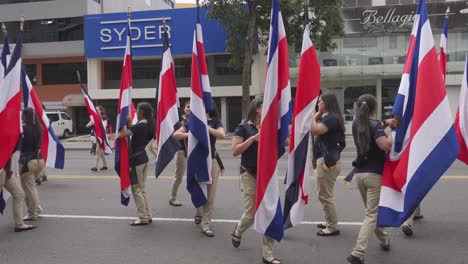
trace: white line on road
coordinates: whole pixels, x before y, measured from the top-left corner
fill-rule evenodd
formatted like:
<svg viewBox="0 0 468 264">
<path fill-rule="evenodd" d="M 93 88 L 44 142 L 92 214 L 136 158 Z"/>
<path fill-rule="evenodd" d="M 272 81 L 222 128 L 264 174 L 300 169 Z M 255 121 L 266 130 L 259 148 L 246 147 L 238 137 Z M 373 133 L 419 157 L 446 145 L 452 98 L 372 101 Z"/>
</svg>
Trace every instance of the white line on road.
<svg viewBox="0 0 468 264">
<path fill-rule="evenodd" d="M 133 220 L 137 218 L 133 217 L 129 217 L 107 216 L 101 216 L 79 215 L 64 215 L 43 214 L 39 215 L 44 218 L 51 218 L 74 219 L 87 219 L 110 220 Z M 168 222 L 194 222 L 193 218 L 153 218 L 153 221 Z M 237 219 L 213 219 L 212 222 L 221 223 L 237 223 L 240 221 Z M 348 226 L 360 226 L 363 224 L 360 222 L 339 222 L 339 225 Z M 300 224 L 311 225 L 316 225 L 323 222 L 315 221 L 304 221 Z"/>
</svg>

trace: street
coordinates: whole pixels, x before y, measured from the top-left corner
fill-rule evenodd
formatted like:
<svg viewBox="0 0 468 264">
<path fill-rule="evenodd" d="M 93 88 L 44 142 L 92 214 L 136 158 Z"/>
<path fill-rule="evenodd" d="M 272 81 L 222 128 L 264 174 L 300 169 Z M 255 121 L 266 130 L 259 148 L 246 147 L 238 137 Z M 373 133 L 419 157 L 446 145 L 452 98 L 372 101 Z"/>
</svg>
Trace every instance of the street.
<svg viewBox="0 0 468 264">
<path fill-rule="evenodd" d="M 219 144 L 219 151 L 227 169 L 220 178 L 215 205 L 213 229 L 216 235 L 213 239 L 205 237 L 193 222 L 194 210 L 183 182 L 179 190 L 179 200 L 183 203 L 183 207 L 170 207 L 168 199 L 174 168 L 172 162 L 160 178 L 155 181 L 153 161 L 150 168 L 147 188 L 154 219 L 153 223 L 147 226 L 132 227 L 128 224 L 137 213 L 132 200 L 128 208 L 120 205 L 119 181 L 113 169 L 113 155 L 107 157 L 109 170 L 95 173 L 91 172 L 95 156 L 90 156 L 88 150 L 68 150 L 66 154 L 66 169 L 62 171 L 48 169 L 49 180 L 38 188 L 44 215 L 35 223 L 39 227 L 31 232 L 14 233 L 11 212 L 11 202 L 8 203 L 5 215 L 0 218 L 0 264 L 22 264 L 37 263 L 60 264 L 163 263 L 167 264 L 200 263 L 261 263 L 261 236 L 253 230 L 245 232 L 240 248 L 233 248 L 230 235 L 243 211 L 242 195 L 238 173 L 239 159 L 231 156 L 228 144 Z M 425 217 L 415 224 L 413 237 L 405 237 L 400 229 L 390 229 L 392 250 L 388 252 L 381 251 L 376 238 L 371 238 L 365 263 L 444 263 L 457 264 L 468 263 L 468 214 L 468 169 L 457 161 L 428 195 L 421 206 Z M 357 188 L 344 186 L 340 177 L 336 185 L 336 200 L 340 222 L 341 235 L 334 237 L 319 237 L 314 234 L 318 231 L 315 226 L 323 217 L 322 209 L 316 197 L 312 197 L 306 210 L 305 223 L 287 231 L 284 240 L 276 245 L 274 253 L 283 263 L 346 263 L 345 259 L 353 248 L 364 213 L 364 208 Z M 343 154 L 343 176 L 349 171 L 354 155 L 353 148 L 348 148 Z M 283 177 L 287 164 L 287 157 L 280 159 L 279 175 Z"/>
</svg>

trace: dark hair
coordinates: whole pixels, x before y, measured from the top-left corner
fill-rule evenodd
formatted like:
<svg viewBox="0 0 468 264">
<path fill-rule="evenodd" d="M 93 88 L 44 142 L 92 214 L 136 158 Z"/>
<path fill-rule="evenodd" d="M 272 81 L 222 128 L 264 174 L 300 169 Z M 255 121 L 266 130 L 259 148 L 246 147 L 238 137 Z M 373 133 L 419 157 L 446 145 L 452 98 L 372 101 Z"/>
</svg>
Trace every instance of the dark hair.
<svg viewBox="0 0 468 264">
<path fill-rule="evenodd" d="M 250 121 L 254 123 L 256 122 L 257 109 L 263 104 L 263 99 L 258 97 L 252 100 L 249 105 L 249 109 L 247 115 L 245 119 L 245 121 Z"/>
<path fill-rule="evenodd" d="M 344 132 L 345 130 L 344 122 L 343 113 L 339 105 L 336 95 L 333 93 L 328 92 L 323 94 L 322 94 L 320 98 L 323 102 L 325 106 L 327 112 L 338 119 L 340 129 Z"/>
<path fill-rule="evenodd" d="M 370 147 L 370 124 L 369 117 L 376 112 L 377 104 L 376 98 L 370 94 L 364 94 L 359 97 L 357 101 L 357 110 L 358 132 L 358 145 L 360 149 L 360 154 L 364 154 L 368 152 Z"/>
<path fill-rule="evenodd" d="M 153 110 L 152 105 L 146 102 L 142 102 L 137 105 L 137 111 L 139 112 L 141 111 L 144 118 L 147 120 L 150 134 L 148 135 L 151 139 L 152 138 L 155 136 L 155 122 L 153 116 Z"/>
<path fill-rule="evenodd" d="M 33 132 L 34 142 L 36 143 L 36 147 L 39 149 L 41 144 L 43 131 L 40 124 L 39 123 L 39 117 L 38 117 L 33 109 L 29 107 L 23 109 L 22 114 L 22 120 L 23 118 L 25 124 L 33 128 Z"/>
<path fill-rule="evenodd" d="M 211 119 L 216 122 L 219 121 L 220 117 L 219 119 L 219 114 L 216 104 L 213 99 L 212 103 L 213 107 L 213 110 L 209 111 L 207 111 L 208 114 Z"/>
<path fill-rule="evenodd" d="M 101 115 L 104 116 L 106 115 L 106 111 L 104 107 L 100 105 L 99 105 L 97 106 L 96 107 L 96 108 L 100 108 L 102 113 Z"/>
</svg>

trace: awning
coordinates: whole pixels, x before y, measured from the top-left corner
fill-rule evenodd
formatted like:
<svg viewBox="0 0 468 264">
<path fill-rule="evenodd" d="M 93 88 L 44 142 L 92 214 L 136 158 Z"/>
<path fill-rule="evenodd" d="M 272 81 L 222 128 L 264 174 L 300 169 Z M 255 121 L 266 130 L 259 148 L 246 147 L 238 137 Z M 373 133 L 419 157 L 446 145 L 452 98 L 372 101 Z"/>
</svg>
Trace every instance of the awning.
<svg viewBox="0 0 468 264">
<path fill-rule="evenodd" d="M 86 106 L 83 95 L 81 94 L 67 94 L 63 99 L 63 104 L 68 107 L 77 107 Z"/>
</svg>

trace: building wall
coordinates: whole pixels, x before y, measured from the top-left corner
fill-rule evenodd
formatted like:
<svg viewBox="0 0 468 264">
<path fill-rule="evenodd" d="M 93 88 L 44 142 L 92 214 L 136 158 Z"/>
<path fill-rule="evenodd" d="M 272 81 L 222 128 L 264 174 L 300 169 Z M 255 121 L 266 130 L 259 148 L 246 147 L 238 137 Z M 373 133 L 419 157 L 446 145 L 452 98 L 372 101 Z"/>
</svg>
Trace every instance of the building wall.
<svg viewBox="0 0 468 264">
<path fill-rule="evenodd" d="M 132 11 L 143 11 L 163 9 L 170 9 L 174 7 L 173 0 L 141 0 L 137 1 L 119 0 L 103 0 L 103 13 L 107 13 L 126 12 L 129 6 Z M 147 5 L 146 1 L 150 1 L 150 6 Z"/>
<path fill-rule="evenodd" d="M 14 21 L 18 21 L 21 16 L 25 16 L 25 20 L 32 20 L 50 18 L 62 18 L 84 16 L 87 12 L 87 5 L 83 4 L 84 1 L 91 2 L 90 0 L 54 0 L 56 1 L 33 2 L 14 4 L 6 4 L 0 5 L 0 15 L 2 22 Z"/>
</svg>

